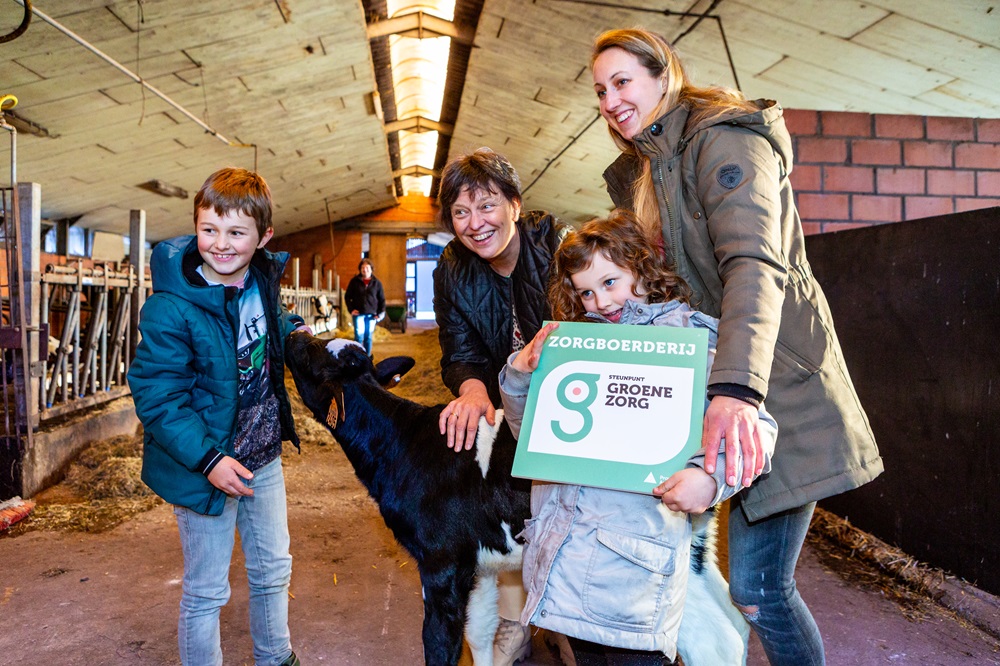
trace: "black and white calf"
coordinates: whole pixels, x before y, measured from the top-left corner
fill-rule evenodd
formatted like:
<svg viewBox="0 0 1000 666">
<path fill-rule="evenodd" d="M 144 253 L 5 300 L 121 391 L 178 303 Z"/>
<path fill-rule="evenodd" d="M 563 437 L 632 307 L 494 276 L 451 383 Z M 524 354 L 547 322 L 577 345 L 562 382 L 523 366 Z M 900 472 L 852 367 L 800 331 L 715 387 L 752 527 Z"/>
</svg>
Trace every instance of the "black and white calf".
<svg viewBox="0 0 1000 666">
<path fill-rule="evenodd" d="M 423 589 L 424 608 L 423 639 L 425 662 L 430 665 L 454 666 L 461 655 L 463 627 L 476 666 L 491 666 L 494 635 L 498 624 L 496 578 L 499 571 L 520 569 L 522 548 L 514 539 L 529 516 L 530 481 L 510 477 L 516 442 L 500 411 L 493 429 L 482 420 L 474 449 L 457 453 L 447 447 L 437 425 L 443 405 L 428 408 L 385 391 L 414 365 L 408 357 L 387 358 L 374 367 L 360 345 L 344 340 L 323 340 L 302 332 L 290 335 L 285 358 L 304 403 L 335 436 L 360 479 L 378 505 L 383 518 L 397 540 L 416 559 Z M 720 666 L 744 664 L 748 626 L 729 600 L 727 586 L 718 569 L 714 549 L 714 520 L 696 518 L 687 600 L 678 647 L 686 666 Z"/>
<path fill-rule="evenodd" d="M 520 532 L 529 514 L 530 482 L 510 477 L 516 440 L 500 418 L 492 432 L 481 426 L 475 449 L 457 453 L 447 447 L 437 425 L 442 406 L 426 407 L 391 394 L 382 387 L 412 367 L 413 359 L 389 358 L 374 368 L 361 346 L 341 339 L 328 341 L 297 332 L 289 337 L 286 360 L 305 405 L 330 429 L 378 506 L 383 518 L 397 540 L 416 559 L 422 584 L 424 604 L 423 642 L 426 664 L 452 666 L 460 660 L 463 628 L 476 665 L 492 663 L 493 638 L 498 626 L 496 576 L 502 570 L 519 570 L 522 549 L 511 534 Z"/>
</svg>

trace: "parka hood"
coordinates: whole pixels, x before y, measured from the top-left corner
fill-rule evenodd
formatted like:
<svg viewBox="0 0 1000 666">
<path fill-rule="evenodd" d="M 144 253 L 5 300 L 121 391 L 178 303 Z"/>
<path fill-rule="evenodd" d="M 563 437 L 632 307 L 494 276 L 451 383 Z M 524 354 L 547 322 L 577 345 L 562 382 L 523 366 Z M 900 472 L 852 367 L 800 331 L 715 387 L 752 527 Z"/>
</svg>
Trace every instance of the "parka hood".
<svg viewBox="0 0 1000 666">
<path fill-rule="evenodd" d="M 675 156 L 682 153 L 699 132 L 722 124 L 743 127 L 757 133 L 765 138 L 779 156 L 785 173 L 790 173 L 793 167 L 793 156 L 792 141 L 784 122 L 782 106 L 774 100 L 759 99 L 752 102 L 759 110 L 749 113 L 741 109 L 732 109 L 689 126 L 690 111 L 682 106 L 674 107 L 633 138 L 637 150 L 623 151 L 603 173 L 610 195 L 617 205 L 632 208 L 632 182 L 641 170 L 641 151 L 650 154 L 661 152 L 664 146 L 671 146 Z"/>
<path fill-rule="evenodd" d="M 738 109 L 732 109 L 718 116 L 706 119 L 693 126 L 685 127 L 680 145 L 685 147 L 698 132 L 718 124 L 726 124 L 743 127 L 752 130 L 767 139 L 774 149 L 781 157 L 786 174 L 791 171 L 793 160 L 792 142 L 783 117 L 783 108 L 774 100 L 758 99 L 751 102 L 759 107 L 757 111 L 748 113 Z"/>
</svg>

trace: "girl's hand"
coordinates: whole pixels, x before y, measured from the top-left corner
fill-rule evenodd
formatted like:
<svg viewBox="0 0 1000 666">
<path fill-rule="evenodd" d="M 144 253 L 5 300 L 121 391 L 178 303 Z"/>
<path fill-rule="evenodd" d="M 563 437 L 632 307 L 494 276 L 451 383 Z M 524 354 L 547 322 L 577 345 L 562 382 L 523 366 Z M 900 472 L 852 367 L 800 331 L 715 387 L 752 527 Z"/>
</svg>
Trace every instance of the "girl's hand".
<svg viewBox="0 0 1000 666">
<path fill-rule="evenodd" d="M 439 428 L 442 435 L 447 434 L 447 446 L 458 452 L 471 449 L 475 443 L 479 420 L 484 414 L 490 426 L 495 425 L 495 410 L 490 400 L 485 384 L 475 379 L 469 379 L 464 382 L 460 388 L 458 397 L 446 406 L 439 417 Z"/>
<path fill-rule="evenodd" d="M 700 468 L 690 467 L 678 471 L 654 489 L 653 494 L 661 498 L 661 502 L 668 508 L 674 511 L 692 514 L 701 514 L 709 508 L 717 493 L 716 480 Z"/>
<path fill-rule="evenodd" d="M 736 398 L 718 395 L 713 397 L 705 414 L 702 443 L 705 450 L 705 471 L 710 474 L 714 473 L 721 440 L 724 436 L 726 443 L 726 472 L 725 476 L 727 484 L 734 487 L 738 485 L 738 472 L 735 468 L 737 457 L 737 446 L 741 449 L 743 464 L 743 486 L 749 487 L 753 480 L 763 469 L 764 457 L 759 435 L 758 424 L 759 417 L 757 407 Z"/>
<path fill-rule="evenodd" d="M 537 369 L 541 352 L 544 346 L 544 342 L 550 333 L 557 329 L 559 325 L 558 322 L 551 322 L 542 328 L 524 348 L 519 352 L 511 363 L 512 367 L 524 373 L 531 373 Z"/>
</svg>

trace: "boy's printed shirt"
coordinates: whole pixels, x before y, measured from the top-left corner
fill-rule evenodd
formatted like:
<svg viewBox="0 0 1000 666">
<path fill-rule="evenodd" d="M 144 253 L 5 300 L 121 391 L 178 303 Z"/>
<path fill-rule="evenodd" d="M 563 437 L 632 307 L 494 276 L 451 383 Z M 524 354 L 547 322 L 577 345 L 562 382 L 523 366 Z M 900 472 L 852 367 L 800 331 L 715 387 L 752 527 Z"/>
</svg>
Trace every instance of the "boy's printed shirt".
<svg viewBox="0 0 1000 666">
<path fill-rule="evenodd" d="M 232 285 L 239 288 L 240 319 L 236 350 L 239 374 L 238 403 L 238 413 L 234 436 L 235 458 L 250 471 L 255 471 L 280 456 L 282 450 L 278 400 L 269 382 L 269 361 L 267 353 L 267 323 L 259 288 L 248 272 L 242 285 Z"/>
</svg>

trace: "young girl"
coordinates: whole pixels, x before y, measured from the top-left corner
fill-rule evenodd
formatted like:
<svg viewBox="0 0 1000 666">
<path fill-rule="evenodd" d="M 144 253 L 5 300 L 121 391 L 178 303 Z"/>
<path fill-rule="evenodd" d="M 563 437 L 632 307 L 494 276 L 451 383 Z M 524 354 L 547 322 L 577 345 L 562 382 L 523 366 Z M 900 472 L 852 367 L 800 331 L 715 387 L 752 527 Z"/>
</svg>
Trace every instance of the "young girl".
<svg viewBox="0 0 1000 666">
<path fill-rule="evenodd" d="M 713 477 L 704 471 L 704 448 L 680 471 L 655 488 L 652 496 L 598 488 L 535 482 L 531 498 L 532 518 L 526 523 L 523 573 L 528 599 L 520 621 L 568 635 L 578 665 L 659 665 L 669 663 L 679 650 L 686 666 L 744 664 L 746 623 L 729 601 L 726 586 L 711 555 L 704 554 L 715 528 L 711 518 L 699 519 L 695 532 L 695 567 L 705 567 L 687 589 L 692 537 L 691 514 L 700 514 L 741 489 L 724 483 L 725 465 L 719 464 Z M 592 221 L 566 239 L 555 254 L 549 293 L 554 318 L 563 320 L 706 328 L 709 332 L 709 370 L 715 353 L 716 320 L 689 307 L 687 286 L 669 268 L 662 249 L 647 238 L 632 213 L 616 209 L 609 218 Z M 537 367 L 544 340 L 559 324 L 550 322 L 521 351 L 511 355 L 499 378 L 506 418 L 515 434 L 519 434 L 531 374 Z M 685 596 L 693 596 L 696 579 L 716 589 L 691 604 L 691 610 L 716 609 L 715 619 L 691 620 L 680 629 Z M 776 433 L 775 423 L 761 407 L 762 447 L 766 457 L 764 472 L 768 472 Z M 709 632 L 709 640 L 693 640 L 691 629 Z"/>
</svg>

